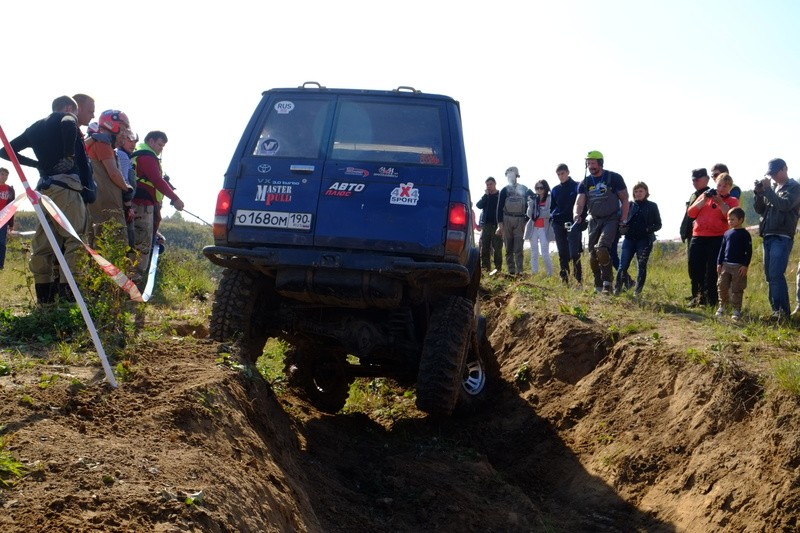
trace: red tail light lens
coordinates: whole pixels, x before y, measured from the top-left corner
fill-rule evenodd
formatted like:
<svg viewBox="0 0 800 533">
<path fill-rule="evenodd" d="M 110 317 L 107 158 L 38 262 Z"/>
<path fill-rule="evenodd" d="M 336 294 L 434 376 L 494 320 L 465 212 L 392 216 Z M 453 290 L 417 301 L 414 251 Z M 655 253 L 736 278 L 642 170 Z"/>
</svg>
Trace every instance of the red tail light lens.
<svg viewBox="0 0 800 533">
<path fill-rule="evenodd" d="M 228 216 L 230 212 L 232 201 L 231 190 L 223 189 L 218 193 L 213 226 L 213 234 L 215 239 L 222 239 L 226 236 Z"/>
<path fill-rule="evenodd" d="M 445 249 L 446 255 L 459 256 L 464 249 L 467 240 L 468 213 L 466 205 L 458 203 L 450 203 L 448 214 L 447 235 Z"/>
<path fill-rule="evenodd" d="M 448 229 L 458 229 L 463 231 L 466 230 L 467 222 L 467 212 L 465 204 L 452 203 L 449 208 L 448 225 Z"/>
</svg>

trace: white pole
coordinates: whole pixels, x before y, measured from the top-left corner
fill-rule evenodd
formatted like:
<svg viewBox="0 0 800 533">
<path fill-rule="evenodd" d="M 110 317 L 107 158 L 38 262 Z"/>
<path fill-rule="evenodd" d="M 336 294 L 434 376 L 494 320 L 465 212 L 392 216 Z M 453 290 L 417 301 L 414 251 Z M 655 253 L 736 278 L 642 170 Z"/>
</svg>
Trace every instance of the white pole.
<svg viewBox="0 0 800 533">
<path fill-rule="evenodd" d="M 56 241 L 52 229 L 47 221 L 40 202 L 32 202 L 38 219 L 58 260 L 62 275 L 65 275 L 73 295 L 79 307 L 92 339 L 99 356 L 107 379 L 113 388 L 117 388 L 117 383 L 98 335 L 81 293 L 80 292 L 59 245 Z"/>
<path fill-rule="evenodd" d="M 23 184 L 27 196 L 30 200 L 39 221 L 58 260 L 62 274 L 66 274 L 67 280 L 81 312 L 101 361 L 107 380 L 113 388 L 117 388 L 117 383 L 90 315 L 72 274 L 67 265 L 64 256 L 56 242 L 55 237 L 47 221 L 39 201 L 40 197 L 39 193 L 33 190 L 25 177 L 18 159 L 7 138 L 1 126 L 0 128 L 0 138 L 6 150 L 6 154 L 14 166 Z M 66 224 L 70 223 L 65 220 Z"/>
</svg>

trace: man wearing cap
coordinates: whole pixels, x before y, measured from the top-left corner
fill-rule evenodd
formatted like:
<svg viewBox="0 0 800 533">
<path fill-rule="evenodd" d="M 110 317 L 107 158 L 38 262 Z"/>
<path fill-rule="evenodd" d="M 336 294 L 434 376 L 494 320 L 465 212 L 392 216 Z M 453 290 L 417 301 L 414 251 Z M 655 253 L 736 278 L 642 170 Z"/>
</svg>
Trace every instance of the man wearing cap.
<svg viewBox="0 0 800 533">
<path fill-rule="evenodd" d="M 588 202 L 588 213 L 590 218 L 588 226 L 588 246 L 590 254 L 590 263 L 594 276 L 595 291 L 611 295 L 613 274 L 611 249 L 617 239 L 620 223 L 628 219 L 629 197 L 626 185 L 621 175 L 603 168 L 604 161 L 603 154 L 598 151 L 590 151 L 585 157 L 588 174 L 578 186 L 578 195 L 575 203 L 574 223 L 578 224 L 584 221 L 583 211 Z"/>
<path fill-rule="evenodd" d="M 772 319 L 780 320 L 789 316 L 789 297 L 785 273 L 792 248 L 798 220 L 800 216 L 800 184 L 789 178 L 787 164 L 783 159 L 777 158 L 770 161 L 764 178 L 756 182 L 754 190 L 754 209 L 760 216 L 759 232 L 763 239 L 764 270 L 768 286 L 768 297 L 773 312 Z M 793 315 L 799 314 L 797 306 Z"/>
<path fill-rule="evenodd" d="M 694 204 L 698 197 L 710 188 L 708 184 L 710 178 L 706 168 L 699 168 L 692 170 L 691 176 L 692 182 L 695 189 L 686 204 L 684 211 L 684 215 L 680 229 L 680 235 L 682 242 L 686 243 L 688 248 L 692 238 L 694 218 L 688 216 L 688 207 Z M 693 271 L 691 257 L 687 255 L 687 266 L 691 284 L 691 296 L 687 298 L 692 300 L 694 304 L 704 304 L 702 297 L 698 300 L 696 295 L 702 295 L 702 291 L 703 279 L 693 279 L 692 275 Z"/>
<path fill-rule="evenodd" d="M 502 189 L 498 200 L 497 215 L 498 228 L 496 233 L 503 236 L 508 274 L 512 275 L 523 274 L 523 255 L 524 229 L 528 218 L 526 214 L 528 198 L 533 202 L 533 192 L 525 186 L 518 183 L 519 173 L 517 167 L 513 166 L 506 170 L 507 185 Z"/>
</svg>

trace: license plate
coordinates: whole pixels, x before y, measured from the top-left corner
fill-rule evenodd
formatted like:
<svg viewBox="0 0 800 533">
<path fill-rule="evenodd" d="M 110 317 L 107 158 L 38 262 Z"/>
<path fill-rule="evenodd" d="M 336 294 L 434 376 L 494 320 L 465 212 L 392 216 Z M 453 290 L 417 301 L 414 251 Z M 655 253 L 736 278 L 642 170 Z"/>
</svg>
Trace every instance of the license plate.
<svg viewBox="0 0 800 533">
<path fill-rule="evenodd" d="M 237 210 L 235 217 L 235 225 L 240 226 L 250 226 L 270 228 L 278 228 L 302 230 L 311 230 L 312 213 L 298 213 L 276 212 L 248 210 Z"/>
</svg>

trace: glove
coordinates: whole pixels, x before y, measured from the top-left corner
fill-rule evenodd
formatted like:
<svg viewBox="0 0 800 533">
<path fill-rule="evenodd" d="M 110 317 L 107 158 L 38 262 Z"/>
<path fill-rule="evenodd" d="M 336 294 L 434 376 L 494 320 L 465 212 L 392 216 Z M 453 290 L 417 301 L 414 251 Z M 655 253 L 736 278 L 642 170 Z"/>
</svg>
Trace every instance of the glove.
<svg viewBox="0 0 800 533">
<path fill-rule="evenodd" d="M 134 194 L 134 189 L 131 187 L 129 185 L 126 191 L 122 193 L 122 198 L 124 203 L 126 203 L 130 202 L 133 198 Z"/>
</svg>

